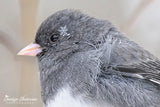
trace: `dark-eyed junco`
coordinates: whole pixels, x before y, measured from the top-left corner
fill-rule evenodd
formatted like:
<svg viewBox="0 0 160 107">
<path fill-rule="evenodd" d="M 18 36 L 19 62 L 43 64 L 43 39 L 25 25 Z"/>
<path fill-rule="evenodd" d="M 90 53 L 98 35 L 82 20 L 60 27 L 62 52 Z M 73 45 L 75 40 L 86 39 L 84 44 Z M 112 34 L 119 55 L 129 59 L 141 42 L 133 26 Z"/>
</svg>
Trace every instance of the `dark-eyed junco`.
<svg viewBox="0 0 160 107">
<path fill-rule="evenodd" d="M 41 25 L 37 32 L 36 36 L 35 41 L 22 50 L 17 54 L 22 55 L 26 55 L 35 56 L 37 55 L 40 73 L 41 88 L 44 107 L 160 107 L 160 61 L 155 57 L 147 51 L 142 48 L 132 41 L 125 37 L 108 21 L 94 18 L 75 10 L 63 10 L 56 13 L 47 18 Z"/>
</svg>

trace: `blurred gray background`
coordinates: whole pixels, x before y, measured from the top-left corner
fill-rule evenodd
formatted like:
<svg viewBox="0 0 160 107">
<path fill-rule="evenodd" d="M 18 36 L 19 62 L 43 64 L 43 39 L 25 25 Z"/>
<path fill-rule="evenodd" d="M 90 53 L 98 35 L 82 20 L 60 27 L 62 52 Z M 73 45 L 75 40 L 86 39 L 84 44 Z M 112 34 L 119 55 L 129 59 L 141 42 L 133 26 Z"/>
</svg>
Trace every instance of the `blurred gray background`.
<svg viewBox="0 0 160 107">
<path fill-rule="evenodd" d="M 122 32 L 129 38 L 136 42 L 150 52 L 156 56 L 160 58 L 160 4 L 160 0 L 0 0 L 0 107 L 42 107 L 40 95 L 40 88 L 38 67 L 36 63 L 36 58 L 32 57 L 28 57 L 16 56 L 16 53 L 22 48 L 34 40 L 34 37 L 37 29 L 41 22 L 50 15 L 59 10 L 66 9 L 66 8 L 77 9 L 91 16 L 102 19 L 109 20 Z M 21 102 L 14 101 L 15 98 L 19 99 L 23 97 L 31 99 L 35 98 L 37 100 L 32 102 L 27 101 Z"/>
</svg>

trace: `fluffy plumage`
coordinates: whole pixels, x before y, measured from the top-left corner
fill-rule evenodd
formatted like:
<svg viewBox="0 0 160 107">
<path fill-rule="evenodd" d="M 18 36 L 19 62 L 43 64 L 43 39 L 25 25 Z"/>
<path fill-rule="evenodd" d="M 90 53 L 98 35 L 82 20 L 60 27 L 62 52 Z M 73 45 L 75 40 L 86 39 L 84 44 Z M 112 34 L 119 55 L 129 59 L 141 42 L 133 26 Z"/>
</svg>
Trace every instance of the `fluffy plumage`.
<svg viewBox="0 0 160 107">
<path fill-rule="evenodd" d="M 107 107 L 108 104 L 114 107 L 158 107 L 160 104 L 160 61 L 155 57 L 147 51 L 142 48 L 132 41 L 125 37 L 109 22 L 105 20 L 97 19 L 81 13 L 81 12 L 73 10 L 62 10 L 52 15 L 43 22 L 40 27 L 36 35 L 35 42 L 41 46 L 44 50 L 38 56 L 38 60 L 40 72 L 41 87 L 42 93 L 42 97 L 44 105 L 47 106 L 49 102 L 55 100 L 58 92 L 65 87 L 69 87 L 71 96 L 76 99 L 81 98 L 82 101 L 89 104 L 97 105 L 97 107 Z M 50 38 L 54 33 L 59 34 L 59 39 L 55 42 L 51 42 Z"/>
</svg>

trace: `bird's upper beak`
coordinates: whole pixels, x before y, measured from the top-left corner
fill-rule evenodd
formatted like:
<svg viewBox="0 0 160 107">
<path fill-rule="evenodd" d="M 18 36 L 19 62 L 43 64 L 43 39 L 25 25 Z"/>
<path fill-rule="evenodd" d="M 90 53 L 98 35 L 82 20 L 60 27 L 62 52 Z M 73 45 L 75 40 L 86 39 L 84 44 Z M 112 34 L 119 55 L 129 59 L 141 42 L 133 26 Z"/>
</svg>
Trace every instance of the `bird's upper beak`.
<svg viewBox="0 0 160 107">
<path fill-rule="evenodd" d="M 42 48 L 39 46 L 41 45 L 39 45 L 34 42 L 30 44 L 24 48 L 19 52 L 18 53 L 17 55 L 21 55 L 30 56 L 36 56 L 38 54 L 42 52 Z"/>
</svg>

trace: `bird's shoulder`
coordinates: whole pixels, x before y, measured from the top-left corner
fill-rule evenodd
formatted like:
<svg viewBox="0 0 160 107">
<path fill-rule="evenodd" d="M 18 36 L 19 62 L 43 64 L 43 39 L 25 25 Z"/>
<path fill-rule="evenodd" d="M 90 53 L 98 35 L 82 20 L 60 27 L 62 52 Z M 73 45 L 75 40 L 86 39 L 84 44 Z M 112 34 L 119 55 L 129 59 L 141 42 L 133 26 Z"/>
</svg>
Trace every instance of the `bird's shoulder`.
<svg viewBox="0 0 160 107">
<path fill-rule="evenodd" d="M 110 31 L 107 36 L 106 41 L 106 42 L 104 45 L 105 49 L 103 55 L 104 53 L 102 60 L 103 65 L 102 70 L 103 71 L 107 72 L 107 69 L 114 69 L 114 71 L 116 71 L 125 76 L 132 77 L 132 76 L 135 77 L 143 79 L 146 79 L 155 83 L 156 83 L 160 84 L 160 60 L 149 52 L 141 47 L 139 45 L 125 37 L 120 33 L 117 31 Z M 103 69 L 104 68 L 106 69 Z"/>
</svg>

